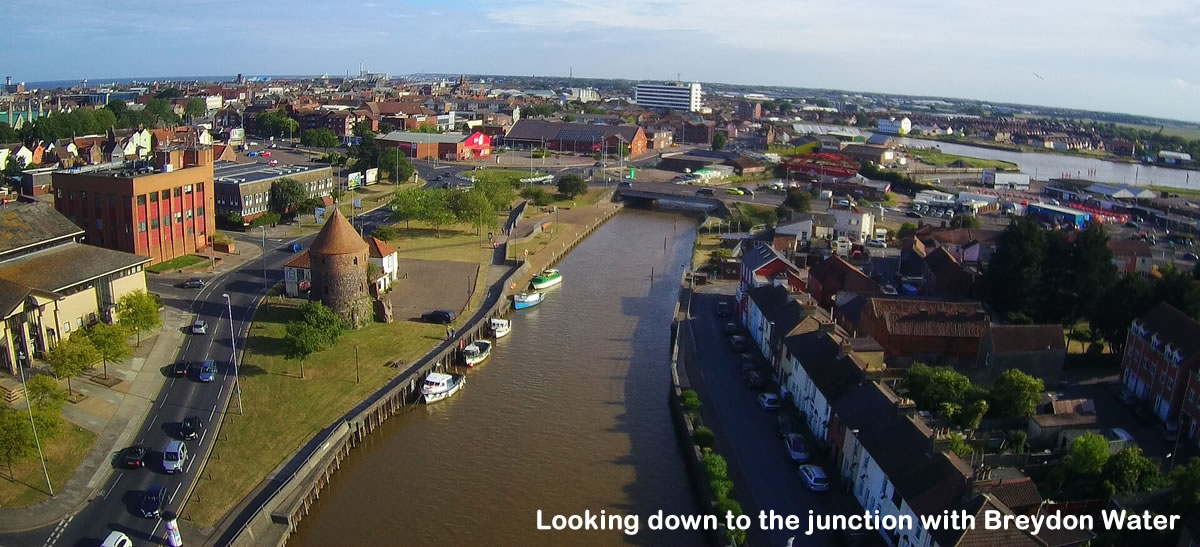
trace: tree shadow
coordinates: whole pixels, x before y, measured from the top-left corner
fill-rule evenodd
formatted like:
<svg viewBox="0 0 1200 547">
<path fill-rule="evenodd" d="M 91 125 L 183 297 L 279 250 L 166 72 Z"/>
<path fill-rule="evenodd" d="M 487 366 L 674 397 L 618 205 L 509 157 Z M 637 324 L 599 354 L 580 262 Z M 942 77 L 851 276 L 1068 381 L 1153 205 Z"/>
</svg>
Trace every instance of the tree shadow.
<svg viewBox="0 0 1200 547">
<path fill-rule="evenodd" d="M 241 363 L 238 366 L 238 375 L 241 377 L 250 377 L 271 374 L 271 372 L 259 366 L 251 364 Z"/>
<path fill-rule="evenodd" d="M 287 352 L 287 344 L 285 339 L 277 337 L 258 335 L 251 335 L 246 340 L 246 347 L 253 347 L 255 353 L 266 356 L 284 356 Z"/>
</svg>

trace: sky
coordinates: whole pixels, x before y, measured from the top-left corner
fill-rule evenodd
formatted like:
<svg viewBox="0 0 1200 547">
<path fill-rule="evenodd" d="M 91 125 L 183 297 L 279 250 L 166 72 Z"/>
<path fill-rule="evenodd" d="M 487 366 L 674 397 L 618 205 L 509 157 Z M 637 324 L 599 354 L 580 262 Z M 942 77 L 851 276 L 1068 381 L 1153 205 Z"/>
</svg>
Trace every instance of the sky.
<svg viewBox="0 0 1200 547">
<path fill-rule="evenodd" d="M 370 71 L 404 74 L 417 72 L 530 75 L 574 75 L 582 77 L 674 80 L 789 86 L 966 98 L 1139 114 L 1200 122 L 1200 0 L 1008 0 L 1004 2 L 904 0 L 496 0 L 480 1 L 382 0 L 322 2 L 299 0 L 108 0 L 101 11 L 93 1 L 59 0 L 49 11 L 40 0 L 2 0 L 0 14 L 6 29 L 0 36 L 0 51 L 7 52 L 2 69 L 17 81 L 34 81 L 167 76 L 356 73 L 361 62 Z"/>
</svg>

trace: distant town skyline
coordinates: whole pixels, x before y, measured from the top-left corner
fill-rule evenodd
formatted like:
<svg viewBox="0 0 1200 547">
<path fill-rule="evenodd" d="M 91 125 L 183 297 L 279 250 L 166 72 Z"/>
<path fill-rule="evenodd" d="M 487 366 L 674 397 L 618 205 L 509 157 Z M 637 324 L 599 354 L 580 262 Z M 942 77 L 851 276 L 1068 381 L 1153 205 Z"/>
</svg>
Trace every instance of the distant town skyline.
<svg viewBox="0 0 1200 547">
<path fill-rule="evenodd" d="M 696 81 L 948 97 L 1144 115 L 1200 123 L 1200 0 L 1131 4 L 1109 0 L 1045 2 L 1018 0 L 1000 5 L 965 3 L 932 4 L 924 0 L 848 4 L 797 0 L 742 0 L 734 10 L 723 0 L 611 0 L 599 5 L 578 0 L 513 0 L 500 4 L 480 1 L 380 0 L 342 4 L 315 2 L 196 0 L 156 8 L 145 17 L 84 18 L 71 15 L 93 10 L 79 0 L 67 0 L 50 15 L 32 0 L 13 0 L 0 7 L 6 27 L 0 46 L 13 53 L 4 70 L 18 82 L 230 74 L 356 74 L 360 63 L 374 72 L 545 75 L 581 77 Z M 137 56 L 81 54 L 88 43 L 134 48 Z M 108 13 L 136 13 L 145 8 L 129 0 L 118 0 Z"/>
</svg>

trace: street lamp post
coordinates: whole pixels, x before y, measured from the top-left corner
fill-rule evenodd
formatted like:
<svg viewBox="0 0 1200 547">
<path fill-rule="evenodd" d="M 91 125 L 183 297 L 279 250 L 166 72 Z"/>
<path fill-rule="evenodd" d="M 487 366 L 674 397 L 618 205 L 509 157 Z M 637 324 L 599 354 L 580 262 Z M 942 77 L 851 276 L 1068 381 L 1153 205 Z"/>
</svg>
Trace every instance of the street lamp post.
<svg viewBox="0 0 1200 547">
<path fill-rule="evenodd" d="M 262 233 L 262 264 L 264 287 L 265 292 L 268 288 L 268 283 L 266 269 L 266 226 L 260 226 Z"/>
<path fill-rule="evenodd" d="M 232 313 L 230 297 L 228 293 L 221 294 L 225 298 L 227 305 L 227 309 L 229 313 L 231 334 L 231 346 L 233 351 L 231 360 L 233 365 L 235 378 L 235 389 L 238 399 L 238 404 L 239 416 L 244 414 L 240 390 L 240 384 L 237 365 L 236 334 Z"/>
<path fill-rule="evenodd" d="M 32 401 L 29 401 L 27 406 L 36 448 L 50 495 L 54 497 L 54 492 L 40 443 L 36 428 L 36 425 L 32 411 Z M 25 385 L 24 364 L 26 357 L 23 350 L 18 350 L 18 369 L 20 372 L 22 386 L 22 390 L 25 391 Z"/>
</svg>

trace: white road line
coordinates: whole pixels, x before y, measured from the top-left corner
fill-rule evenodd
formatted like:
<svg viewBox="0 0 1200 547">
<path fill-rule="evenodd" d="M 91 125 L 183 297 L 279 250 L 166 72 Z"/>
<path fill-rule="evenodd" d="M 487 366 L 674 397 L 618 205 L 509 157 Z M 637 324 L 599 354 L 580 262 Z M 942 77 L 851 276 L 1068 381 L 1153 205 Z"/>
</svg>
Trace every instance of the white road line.
<svg viewBox="0 0 1200 547">
<path fill-rule="evenodd" d="M 176 485 L 176 487 L 168 501 L 174 500 L 179 490 L 182 485 L 182 483 Z"/>
<path fill-rule="evenodd" d="M 211 412 L 210 413 L 209 419 L 211 422 L 211 420 L 214 415 L 217 408 L 217 404 L 216 406 L 215 404 Z"/>
<path fill-rule="evenodd" d="M 198 446 L 202 445 L 206 431 L 207 430 L 203 430 L 198 440 L 197 445 Z"/>
<path fill-rule="evenodd" d="M 157 418 L 158 414 L 156 413 L 147 424 L 146 430 L 147 429 L 148 430 L 155 422 Z"/>
<path fill-rule="evenodd" d="M 157 533 L 158 528 L 161 526 L 162 522 L 162 518 L 160 517 L 157 522 L 151 534 L 151 536 L 155 536 Z"/>
<path fill-rule="evenodd" d="M 223 390 L 224 384 L 222 383 L 219 388 L 219 391 L 217 395 L 217 399 L 219 400 L 220 396 L 223 392 Z"/>
<path fill-rule="evenodd" d="M 185 474 L 190 473 L 190 469 L 193 464 L 194 464 L 195 460 L 195 458 L 194 458 L 189 461 L 189 462 L 186 468 L 185 469 Z"/>
<path fill-rule="evenodd" d="M 105 493 L 102 499 L 106 499 L 115 489 L 117 484 L 123 477 L 123 473 L 117 476 L 109 490 Z"/>
<path fill-rule="evenodd" d="M 169 390 L 164 396 L 161 402 L 160 403 L 160 408 L 165 405 L 165 403 L 167 400 L 169 396 Z"/>
</svg>

